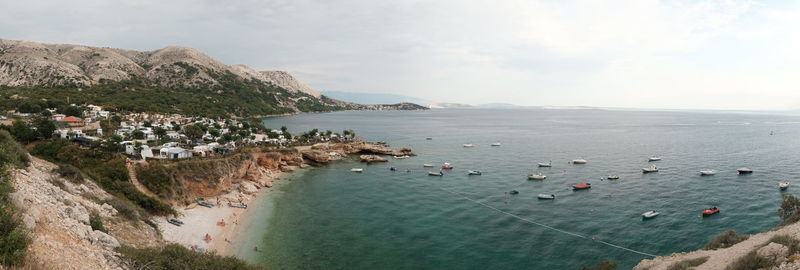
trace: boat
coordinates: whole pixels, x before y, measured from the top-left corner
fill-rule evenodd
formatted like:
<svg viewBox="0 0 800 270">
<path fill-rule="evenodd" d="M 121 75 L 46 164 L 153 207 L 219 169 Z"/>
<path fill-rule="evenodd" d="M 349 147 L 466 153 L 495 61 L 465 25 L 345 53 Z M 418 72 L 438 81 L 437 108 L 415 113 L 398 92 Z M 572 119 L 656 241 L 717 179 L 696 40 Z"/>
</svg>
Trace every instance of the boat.
<svg viewBox="0 0 800 270">
<path fill-rule="evenodd" d="M 537 163 L 538 167 L 552 167 L 552 161 L 547 162 L 549 163 Z"/>
<path fill-rule="evenodd" d="M 702 212 L 703 216 L 709 216 L 720 212 L 720 209 L 716 207 L 712 207 L 708 209 L 707 209 Z"/>
<path fill-rule="evenodd" d="M 474 145 L 472 144 L 463 144 L 463 147 L 468 148 L 474 147 Z"/>
<path fill-rule="evenodd" d="M 435 172 L 429 171 L 428 174 L 430 176 L 442 176 L 444 175 L 443 172 L 439 171 L 441 172 Z"/>
<path fill-rule="evenodd" d="M 444 165 L 440 168 L 445 169 L 453 169 L 454 167 L 449 163 L 444 163 Z"/>
<path fill-rule="evenodd" d="M 468 173 L 468 175 L 482 175 L 482 172 L 477 170 L 469 170 Z"/>
<path fill-rule="evenodd" d="M 426 164 L 428 163 L 424 164 L 423 163 L 423 167 L 433 167 L 436 165 L 432 164 Z"/>
<path fill-rule="evenodd" d="M 753 173 L 753 170 L 749 168 L 743 167 L 745 168 L 741 168 L 737 169 L 738 174 L 748 174 Z"/>
<path fill-rule="evenodd" d="M 587 162 L 587 160 L 583 159 L 576 159 L 571 162 L 574 164 L 586 164 Z"/>
<path fill-rule="evenodd" d="M 167 218 L 166 220 L 167 222 L 176 226 L 181 226 L 185 223 L 177 219 L 173 218 Z"/>
<path fill-rule="evenodd" d="M 660 161 L 662 158 L 659 156 L 652 156 L 648 158 L 648 161 L 651 162 L 656 161 Z"/>
<path fill-rule="evenodd" d="M 647 168 L 643 168 L 642 171 L 644 173 L 650 173 L 657 172 L 660 170 L 654 165 L 651 166 Z"/>
<path fill-rule="evenodd" d="M 398 170 L 394 167 L 390 167 L 390 169 L 389 167 L 390 171 L 396 171 Z"/>
<path fill-rule="evenodd" d="M 430 137 L 426 137 L 426 140 L 431 140 L 434 138 Z"/>
<path fill-rule="evenodd" d="M 401 155 L 403 156 L 392 156 L 396 159 L 406 159 L 410 157 L 411 156 L 405 155 Z"/>
<path fill-rule="evenodd" d="M 203 206 L 209 208 L 213 208 L 215 205 L 212 203 L 200 200 L 196 202 L 199 204 L 197 205 Z"/>
<path fill-rule="evenodd" d="M 537 198 L 540 199 L 547 200 L 551 200 L 555 199 L 555 195 L 553 194 L 538 194 Z"/>
<path fill-rule="evenodd" d="M 229 206 L 231 207 L 240 208 L 247 208 L 248 206 L 247 204 L 243 203 L 237 203 L 229 202 Z"/>
<path fill-rule="evenodd" d="M 591 188 L 591 184 L 589 183 L 582 183 L 574 185 L 573 186 L 573 190 L 578 190 L 587 189 Z"/>
<path fill-rule="evenodd" d="M 492 143 L 491 146 L 496 147 L 501 146 L 501 143 L 499 142 L 494 142 L 496 143 Z"/>
<path fill-rule="evenodd" d="M 788 188 L 790 184 L 789 180 L 784 182 L 780 182 L 778 185 L 780 190 L 784 190 L 788 189 Z"/>
<path fill-rule="evenodd" d="M 509 192 L 509 194 L 514 195 L 520 194 L 519 193 L 517 190 L 513 190 Z"/>
<path fill-rule="evenodd" d="M 364 169 L 362 168 L 353 168 L 352 167 L 351 172 L 355 172 L 360 173 L 364 171 Z"/>
<path fill-rule="evenodd" d="M 542 180 L 546 179 L 546 175 L 544 175 L 540 173 L 534 173 L 536 174 L 532 174 L 528 175 L 528 179 L 533 180 Z"/>
<path fill-rule="evenodd" d="M 701 176 L 706 176 L 715 175 L 716 173 L 716 171 L 712 170 L 703 170 L 699 171 L 699 172 Z"/>
<path fill-rule="evenodd" d="M 606 178 L 609 180 L 616 180 L 620 178 L 620 176 L 616 175 L 610 175 Z"/>
<path fill-rule="evenodd" d="M 652 218 L 658 216 L 660 213 L 654 210 L 653 210 L 643 213 L 642 216 L 645 220 L 646 219 Z"/>
</svg>

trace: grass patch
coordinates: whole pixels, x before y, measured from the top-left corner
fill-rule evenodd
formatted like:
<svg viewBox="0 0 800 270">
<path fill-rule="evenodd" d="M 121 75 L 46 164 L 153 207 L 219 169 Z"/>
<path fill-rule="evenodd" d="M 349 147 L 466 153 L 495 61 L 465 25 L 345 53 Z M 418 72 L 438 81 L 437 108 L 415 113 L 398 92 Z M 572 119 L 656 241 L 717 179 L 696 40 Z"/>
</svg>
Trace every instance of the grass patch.
<svg viewBox="0 0 800 270">
<path fill-rule="evenodd" d="M 706 262 L 709 258 L 710 257 L 706 256 L 704 257 L 684 260 L 667 268 L 667 270 L 686 270 L 701 265 Z"/>
<path fill-rule="evenodd" d="M 81 184 L 85 182 L 83 174 L 80 170 L 74 166 L 67 164 L 59 164 L 58 168 L 53 171 L 63 178 L 73 183 L 77 184 Z"/>
<path fill-rule="evenodd" d="M 788 235 L 776 235 L 771 238 L 770 239 L 767 243 L 768 244 L 772 242 L 780 244 L 785 246 L 789 248 L 789 250 L 788 254 L 793 255 L 791 254 L 796 254 L 800 249 L 800 240 L 799 240 Z"/>
<path fill-rule="evenodd" d="M 4 130 L 0 130 L 0 266 L 19 266 L 23 264 L 25 259 L 26 250 L 31 241 L 29 236 L 21 227 L 16 215 L 16 209 L 11 202 L 9 197 L 13 190 L 9 170 L 13 168 L 25 166 L 30 160 L 26 152 L 13 138 L 9 133 Z"/>
<path fill-rule="evenodd" d="M 150 166 L 140 166 L 136 168 L 137 178 L 146 188 L 159 196 L 163 198 L 171 198 L 175 193 L 177 183 L 169 174 L 167 169 L 162 164 L 154 164 Z"/>
<path fill-rule="evenodd" d="M 707 243 L 707 245 L 703 248 L 706 250 L 715 250 L 721 248 L 726 248 L 734 245 L 747 239 L 750 236 L 745 235 L 741 235 L 737 234 L 734 230 L 728 230 L 718 235 L 713 239 Z"/>
<path fill-rule="evenodd" d="M 93 211 L 90 215 L 90 220 L 89 218 L 91 228 L 94 230 L 99 231 L 106 233 L 108 233 L 107 229 L 104 227 L 103 222 L 99 214 L 95 211 Z"/>
<path fill-rule="evenodd" d="M 773 266 L 771 260 L 764 258 L 758 256 L 756 250 L 753 250 L 746 255 L 738 259 L 733 263 L 726 268 L 726 270 L 744 270 L 763 269 L 767 269 Z"/>
<path fill-rule="evenodd" d="M 237 258 L 220 256 L 214 253 L 196 252 L 177 244 L 172 244 L 159 248 L 136 248 L 125 246 L 116 249 L 128 263 L 129 268 L 134 269 L 194 269 L 217 270 L 258 270 L 263 269 L 262 267 L 251 265 Z"/>
</svg>

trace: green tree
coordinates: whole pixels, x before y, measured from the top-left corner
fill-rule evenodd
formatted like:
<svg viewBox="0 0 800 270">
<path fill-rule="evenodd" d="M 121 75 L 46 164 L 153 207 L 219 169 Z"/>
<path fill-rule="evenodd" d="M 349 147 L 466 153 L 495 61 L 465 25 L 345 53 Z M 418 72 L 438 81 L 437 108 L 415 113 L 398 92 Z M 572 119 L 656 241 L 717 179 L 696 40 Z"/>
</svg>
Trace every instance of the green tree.
<svg viewBox="0 0 800 270">
<path fill-rule="evenodd" d="M 36 127 L 36 130 L 40 138 L 44 139 L 48 139 L 52 137 L 54 132 L 57 128 L 54 122 L 45 117 L 38 117 L 33 122 L 33 126 Z"/>
<path fill-rule="evenodd" d="M 28 124 L 23 121 L 15 121 L 12 125 L 10 129 L 10 133 L 16 138 L 16 140 L 24 144 L 26 144 L 37 139 L 38 135 L 38 132 L 31 128 Z"/>
<path fill-rule="evenodd" d="M 778 213 L 782 220 L 783 220 L 782 225 L 790 224 L 796 222 L 800 219 L 800 199 L 790 194 L 785 194 L 783 197 L 783 201 L 779 210 L 778 208 Z"/>
<path fill-rule="evenodd" d="M 189 139 L 193 140 L 197 140 L 201 138 L 204 134 L 204 132 L 196 125 L 187 125 L 183 127 L 183 132 Z"/>
<path fill-rule="evenodd" d="M 76 106 L 65 106 L 64 108 L 60 109 L 59 110 L 59 111 L 67 116 L 83 117 L 83 110 L 80 108 Z"/>
<path fill-rule="evenodd" d="M 155 134 L 158 138 L 159 139 L 163 139 L 165 135 L 166 137 L 167 131 L 167 130 L 163 128 L 160 127 L 156 127 L 153 132 L 154 132 L 154 136 Z"/>
<path fill-rule="evenodd" d="M 219 130 L 217 129 L 212 129 L 214 128 L 210 129 L 209 129 L 208 133 L 213 136 L 215 137 L 219 137 L 221 134 Z"/>
<path fill-rule="evenodd" d="M 43 109 L 42 104 L 41 106 L 38 102 L 27 100 L 22 102 L 21 102 L 17 108 L 17 111 L 21 113 L 38 113 L 42 111 Z"/>
<path fill-rule="evenodd" d="M 134 130 L 136 131 L 133 131 L 132 135 L 134 139 L 140 140 L 145 138 L 145 136 L 144 132 L 139 130 Z"/>
</svg>

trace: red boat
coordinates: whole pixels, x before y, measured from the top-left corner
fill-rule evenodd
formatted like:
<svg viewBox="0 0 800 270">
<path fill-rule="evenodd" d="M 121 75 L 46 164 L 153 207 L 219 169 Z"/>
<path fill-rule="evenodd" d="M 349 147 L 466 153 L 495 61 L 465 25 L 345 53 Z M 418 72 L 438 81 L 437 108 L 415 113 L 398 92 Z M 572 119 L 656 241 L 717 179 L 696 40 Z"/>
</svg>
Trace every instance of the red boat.
<svg viewBox="0 0 800 270">
<path fill-rule="evenodd" d="M 453 167 L 450 163 L 446 163 L 440 168 L 445 169 L 453 169 Z"/>
<path fill-rule="evenodd" d="M 703 216 L 707 216 L 715 214 L 720 212 L 720 209 L 716 207 L 710 207 L 712 208 L 707 209 L 702 212 Z"/>
<path fill-rule="evenodd" d="M 572 186 L 574 190 L 586 189 L 591 188 L 591 184 L 589 183 L 581 183 Z"/>
</svg>

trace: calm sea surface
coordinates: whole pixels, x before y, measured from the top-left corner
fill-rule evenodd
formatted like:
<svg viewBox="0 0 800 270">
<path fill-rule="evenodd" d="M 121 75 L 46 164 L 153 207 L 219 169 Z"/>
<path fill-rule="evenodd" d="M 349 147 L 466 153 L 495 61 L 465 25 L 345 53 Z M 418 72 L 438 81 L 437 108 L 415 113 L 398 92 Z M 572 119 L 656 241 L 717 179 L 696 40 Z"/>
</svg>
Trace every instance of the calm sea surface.
<svg viewBox="0 0 800 270">
<path fill-rule="evenodd" d="M 288 126 L 291 131 L 352 129 L 369 141 L 387 141 L 394 147 L 412 147 L 419 156 L 377 165 L 361 164 L 354 159 L 290 175 L 293 181 L 280 187 L 275 196 L 258 203 L 270 205 L 269 218 L 251 227 L 247 245 L 259 245 L 260 253 L 244 247 L 239 256 L 274 269 L 574 269 L 606 260 L 617 262 L 623 270 L 648 257 L 531 224 L 446 191 L 452 191 L 519 217 L 647 253 L 662 255 L 701 248 L 707 241 L 728 228 L 741 233 L 754 233 L 769 230 L 779 222 L 776 212 L 782 198 L 776 183 L 783 179 L 797 180 L 787 193 L 800 191 L 800 172 L 797 168 L 800 150 L 800 117 L 767 115 L 585 110 L 498 110 L 456 109 L 406 112 L 396 111 L 367 111 L 301 115 L 266 119 L 267 127 Z M 451 162 L 456 168 L 442 177 L 429 177 L 421 164 Z M 590 190 L 573 192 L 568 186 L 582 181 L 594 184 Z M 722 209 L 722 213 L 705 219 L 699 213 L 712 205 Z M 537 170 L 548 176 L 546 181 L 528 181 L 525 176 Z M 651 220 L 642 221 L 641 213 L 654 209 L 663 214 Z M 641 168 L 656 164 L 661 172 L 643 175 Z M 537 200 L 538 193 L 556 194 L 555 201 Z M 736 168 L 752 167 L 754 174 L 737 176 Z M 700 177 L 698 170 L 717 169 L 715 176 Z M 586 165 L 570 165 L 567 161 L 579 158 L 589 160 Z M 553 161 L 553 168 L 536 168 L 536 162 Z M 647 156 L 662 155 L 663 161 L 647 163 Z M 466 176 L 469 169 L 484 171 L 483 176 Z M 622 176 L 618 181 L 600 180 L 610 174 Z M 352 167 L 366 168 L 362 174 L 349 172 Z M 463 148 L 463 143 L 473 143 L 475 148 Z M 490 147 L 491 143 L 500 141 L 502 147 Z M 507 195 L 507 191 L 518 190 L 519 195 Z M 393 172 L 390 165 L 401 169 Z"/>
</svg>

